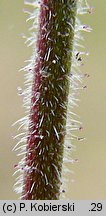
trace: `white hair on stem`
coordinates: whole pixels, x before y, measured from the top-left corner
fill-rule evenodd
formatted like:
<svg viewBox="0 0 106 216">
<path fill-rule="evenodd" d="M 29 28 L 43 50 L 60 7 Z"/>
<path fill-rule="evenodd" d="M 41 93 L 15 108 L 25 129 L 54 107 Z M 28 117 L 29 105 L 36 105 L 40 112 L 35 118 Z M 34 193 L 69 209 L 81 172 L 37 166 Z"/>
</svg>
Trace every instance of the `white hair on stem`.
<svg viewBox="0 0 106 216">
<path fill-rule="evenodd" d="M 73 112 L 73 108 L 78 105 L 78 98 L 79 90 L 84 89 L 83 82 L 83 78 L 84 76 L 81 70 L 82 60 L 82 55 L 89 55 L 81 49 L 85 48 L 80 43 L 83 39 L 81 32 L 83 31 L 90 32 L 92 29 L 88 26 L 82 25 L 79 19 L 79 15 L 86 14 L 86 13 L 90 14 L 92 12 L 92 8 L 91 8 L 86 0 L 77 0 L 77 14 L 75 28 L 73 27 L 71 22 L 67 24 L 72 28 L 74 32 L 73 50 L 72 59 L 72 65 L 70 69 L 70 73 L 68 77 L 69 83 L 70 85 L 68 99 L 67 117 L 66 126 L 66 133 L 64 147 L 64 153 L 62 179 L 63 183 L 61 187 L 61 191 L 64 192 L 67 188 L 67 183 L 68 181 L 66 177 L 67 173 L 74 173 L 67 167 L 67 163 L 72 164 L 78 160 L 76 159 L 72 159 L 70 155 L 70 151 L 75 151 L 76 149 L 75 145 L 73 145 L 73 141 L 76 140 L 80 141 L 84 139 L 83 137 L 78 137 L 71 132 L 77 130 L 82 130 L 82 123 L 78 120 L 79 116 Z M 29 1 L 25 0 L 25 4 L 28 5 L 33 6 L 34 10 L 31 12 L 24 10 L 24 12 L 28 14 L 27 22 L 32 21 L 32 26 L 30 29 L 31 33 L 30 37 L 23 36 L 25 39 L 25 43 L 29 46 L 33 46 L 33 55 L 30 60 L 27 60 L 28 63 L 29 64 L 20 70 L 25 72 L 25 89 L 23 92 L 19 87 L 19 94 L 23 96 L 23 105 L 26 109 L 26 116 L 17 121 L 15 124 L 19 124 L 18 130 L 22 129 L 25 131 L 13 137 L 18 140 L 16 145 L 12 150 L 19 151 L 18 155 L 24 155 L 20 162 L 15 166 L 16 170 L 14 174 L 21 175 L 16 178 L 16 182 L 14 185 L 14 190 L 18 193 L 22 193 L 24 185 L 23 184 L 23 171 L 27 172 L 33 168 L 29 167 L 25 164 L 26 142 L 28 135 L 28 128 L 30 123 L 30 128 L 34 126 L 29 122 L 29 116 L 31 100 L 31 96 L 33 76 L 33 72 L 35 64 L 35 59 L 37 55 L 36 50 L 36 45 L 39 22 L 40 4 L 38 0 L 33 1 Z M 48 52 L 45 56 L 47 62 L 51 53 L 52 49 L 53 48 L 49 47 Z M 53 127 L 54 131 L 58 141 L 59 139 L 59 133 L 54 125 Z M 44 116 L 42 116 L 40 122 L 39 127 L 41 127 L 43 120 Z M 61 193 L 61 198 L 64 199 L 65 197 L 65 193 Z M 48 185 L 48 180 L 45 174 L 45 180 Z M 65 72 L 64 66 L 61 66 L 62 71 Z M 56 58 L 53 63 L 55 64 L 58 59 Z M 47 76 L 46 71 L 44 71 L 44 76 Z M 59 86 L 61 90 L 63 90 L 60 84 Z M 54 95 L 56 102 L 58 99 Z M 31 188 L 33 191 L 34 183 Z M 47 131 L 47 135 L 49 136 L 49 131 Z M 54 166 L 57 172 L 58 171 L 54 164 Z M 60 106 L 64 106 L 64 104 L 60 104 Z M 51 19 L 51 14 L 48 18 Z M 53 109 L 51 112 L 54 115 Z M 52 104 L 50 100 L 51 107 L 52 108 Z M 41 141 L 37 144 L 40 145 Z M 36 29 L 36 34 L 34 33 Z M 48 103 L 45 105 L 48 106 Z M 43 75 L 43 70 L 42 73 Z M 42 101 L 43 103 L 43 98 Z"/>
</svg>

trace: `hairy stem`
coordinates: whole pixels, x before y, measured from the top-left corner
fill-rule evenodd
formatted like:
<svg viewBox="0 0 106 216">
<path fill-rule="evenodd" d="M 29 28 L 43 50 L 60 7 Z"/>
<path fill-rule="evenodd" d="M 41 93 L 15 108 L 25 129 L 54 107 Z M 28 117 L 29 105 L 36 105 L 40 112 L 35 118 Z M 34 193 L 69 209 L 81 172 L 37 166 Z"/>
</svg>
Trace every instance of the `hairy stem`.
<svg viewBox="0 0 106 216">
<path fill-rule="evenodd" d="M 27 150 L 25 162 L 24 173 L 24 182 L 22 195 L 22 199 L 29 200 L 54 200 L 59 199 L 60 192 L 61 178 L 63 155 L 66 120 L 67 108 L 67 101 L 69 89 L 69 85 L 68 76 L 70 72 L 72 55 L 73 45 L 74 32 L 76 9 L 76 0 L 42 0 L 40 4 L 39 28 L 37 44 L 37 56 L 35 60 L 35 66 L 33 70 L 33 81 L 31 102 L 30 117 L 30 121 L 27 142 Z"/>
</svg>

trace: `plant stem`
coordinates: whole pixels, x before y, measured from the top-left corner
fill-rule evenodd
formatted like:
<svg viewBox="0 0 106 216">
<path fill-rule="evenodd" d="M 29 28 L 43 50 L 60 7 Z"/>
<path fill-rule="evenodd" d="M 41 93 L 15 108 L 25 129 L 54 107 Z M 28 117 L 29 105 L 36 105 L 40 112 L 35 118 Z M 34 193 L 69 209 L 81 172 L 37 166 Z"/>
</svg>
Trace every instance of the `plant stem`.
<svg viewBox="0 0 106 216">
<path fill-rule="evenodd" d="M 40 4 L 40 13 L 39 22 L 40 22 L 38 35 L 37 46 L 37 56 L 35 60 L 35 66 L 33 72 L 33 81 L 31 103 L 30 116 L 30 120 L 27 143 L 27 150 L 25 162 L 24 173 L 24 182 L 23 186 L 22 199 L 29 200 L 54 200 L 59 199 L 61 182 L 61 175 L 63 158 L 64 142 L 66 122 L 67 106 L 67 101 L 69 89 L 69 83 L 68 76 L 70 72 L 73 46 L 74 31 L 76 10 L 76 0 L 42 0 Z"/>
</svg>

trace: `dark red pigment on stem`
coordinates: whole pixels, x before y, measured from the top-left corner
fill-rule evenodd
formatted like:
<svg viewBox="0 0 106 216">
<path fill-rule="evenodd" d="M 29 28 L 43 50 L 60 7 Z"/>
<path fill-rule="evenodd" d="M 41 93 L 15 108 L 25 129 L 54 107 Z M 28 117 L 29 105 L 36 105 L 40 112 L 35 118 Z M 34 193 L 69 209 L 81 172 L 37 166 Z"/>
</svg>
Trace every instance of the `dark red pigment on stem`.
<svg viewBox="0 0 106 216">
<path fill-rule="evenodd" d="M 45 29 L 43 27 L 45 23 L 44 16 L 45 18 L 48 11 L 45 6 L 41 4 L 40 23 L 41 21 L 40 25 L 39 38 L 37 44 L 38 50 L 38 54 L 34 71 L 34 79 L 32 91 L 32 98 L 31 102 L 32 106 L 31 111 L 31 121 L 33 125 L 30 126 L 30 132 L 29 134 L 27 144 L 28 142 L 27 151 L 30 153 L 27 153 L 26 163 L 28 167 L 31 167 L 29 171 L 33 172 L 33 160 L 36 156 L 35 153 L 37 154 L 37 147 L 40 140 L 40 139 L 38 136 L 38 132 L 39 128 L 37 128 L 37 126 L 39 122 L 39 102 L 41 101 L 36 102 L 37 98 L 38 96 L 39 98 L 39 87 L 42 80 L 42 76 L 40 72 L 43 64 L 42 59 L 44 58 L 45 50 L 46 38 L 44 37 L 45 33 Z M 29 174 L 29 179 L 27 174 L 27 177 L 24 190 L 25 196 L 22 198 L 27 199 L 32 199 L 32 194 L 30 193 L 31 185 L 32 187 L 33 179 L 32 181 Z M 35 151 L 30 152 L 33 148 L 36 149 L 36 153 Z M 48 0 L 44 0 L 44 3 L 42 4 L 46 4 Z M 34 132 L 33 134 L 31 133 Z"/>
</svg>

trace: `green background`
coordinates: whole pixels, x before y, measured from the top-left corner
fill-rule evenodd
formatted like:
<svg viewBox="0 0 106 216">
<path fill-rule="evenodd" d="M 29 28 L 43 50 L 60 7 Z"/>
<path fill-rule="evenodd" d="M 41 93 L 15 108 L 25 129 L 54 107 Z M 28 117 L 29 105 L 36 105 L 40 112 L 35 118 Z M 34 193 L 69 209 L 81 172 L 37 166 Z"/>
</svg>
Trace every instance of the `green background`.
<svg viewBox="0 0 106 216">
<path fill-rule="evenodd" d="M 79 162 L 72 165 L 66 165 L 75 173 L 71 174 L 68 174 L 69 180 L 67 191 L 64 199 L 70 198 L 71 199 L 106 199 L 106 122 L 106 71 L 105 73 L 106 61 L 105 57 L 106 49 L 106 1 L 93 0 L 89 2 L 94 8 L 94 13 L 91 15 L 84 15 L 82 19 L 84 24 L 90 25 L 94 30 L 90 33 L 84 33 L 84 37 L 85 41 L 82 43 L 86 46 L 86 51 L 90 52 L 90 56 L 84 59 L 83 71 L 90 74 L 90 78 L 84 80 L 84 84 L 88 87 L 86 91 L 82 92 L 80 96 L 81 101 L 78 108 L 75 108 L 76 113 L 80 115 L 80 118 L 84 125 L 84 130 L 78 134 L 87 138 L 82 142 L 73 142 L 76 146 L 76 152 L 71 153 L 73 158 L 78 158 Z M 17 133 L 17 129 L 11 126 L 15 121 L 24 116 L 24 110 L 22 106 L 22 98 L 17 95 L 17 87 L 19 86 L 23 87 L 24 77 L 24 73 L 17 71 L 25 65 L 24 61 L 30 57 L 32 52 L 32 48 L 27 48 L 21 36 L 23 32 L 28 35 L 28 27 L 31 25 L 26 23 L 27 15 L 22 10 L 27 7 L 24 4 L 23 0 L 0 0 L 0 199 L 16 199 L 20 196 L 16 195 L 12 188 L 15 180 L 12 176 L 14 172 L 14 166 L 19 159 L 12 150 L 16 142 L 13 138 Z"/>
</svg>

